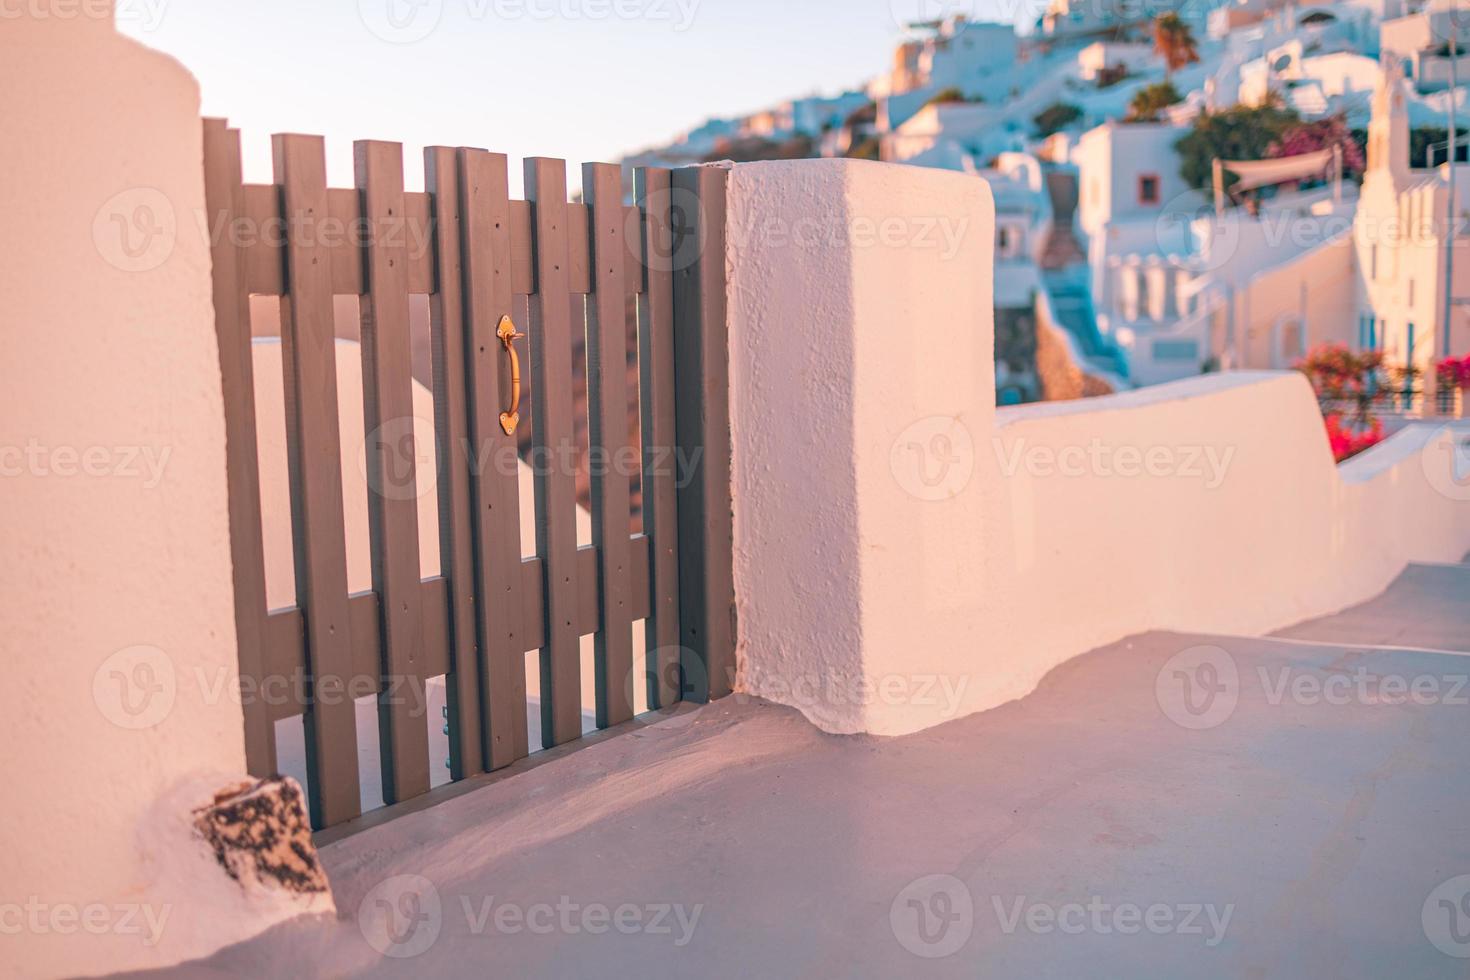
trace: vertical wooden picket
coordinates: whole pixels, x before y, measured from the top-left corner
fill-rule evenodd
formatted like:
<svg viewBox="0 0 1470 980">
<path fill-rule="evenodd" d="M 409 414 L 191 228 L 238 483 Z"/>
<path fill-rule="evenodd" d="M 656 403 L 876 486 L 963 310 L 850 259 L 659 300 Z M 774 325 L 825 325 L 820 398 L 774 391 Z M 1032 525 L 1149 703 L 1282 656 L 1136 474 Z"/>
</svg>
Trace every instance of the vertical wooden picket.
<svg viewBox="0 0 1470 980">
<path fill-rule="evenodd" d="M 543 564 L 545 637 L 541 652 L 542 737 L 544 748 L 558 745 L 581 737 L 580 653 L 578 617 L 578 583 L 575 576 L 577 546 L 575 484 L 571 463 L 573 451 L 571 342 L 572 298 L 569 279 L 567 203 L 564 162 L 544 157 L 525 160 L 526 199 L 533 205 L 535 291 L 531 298 L 530 346 L 532 367 L 533 433 L 532 464 L 535 470 L 537 553 Z"/>
<path fill-rule="evenodd" d="M 502 431 L 498 416 L 509 407 L 508 394 L 500 379 L 507 356 L 496 332 L 501 318 L 512 313 L 511 223 L 507 157 L 480 150 L 459 150 L 466 354 L 469 419 L 468 429 L 474 472 L 471 485 L 475 506 L 475 556 L 479 602 L 477 625 L 481 651 L 482 703 L 485 709 L 484 758 L 487 769 L 500 769 L 528 755 L 527 714 L 521 588 L 520 501 L 515 436 Z"/>
<path fill-rule="evenodd" d="M 672 230 L 670 220 L 671 174 L 666 168 L 640 168 L 635 175 L 635 198 L 641 213 L 642 291 L 638 301 L 641 429 L 643 436 L 643 532 L 651 539 L 651 614 L 644 626 L 649 708 L 669 707 L 681 699 L 677 519 L 675 482 L 677 461 L 675 452 Z"/>
<path fill-rule="evenodd" d="M 424 153 L 426 190 L 432 195 L 436 272 L 430 304 L 435 434 L 437 446 L 440 545 L 441 567 L 448 581 L 451 676 L 446 679 L 451 777 L 456 780 L 483 771 L 479 653 L 477 634 L 476 584 L 468 424 L 465 359 L 466 347 L 461 242 L 463 218 L 460 208 L 458 155 L 452 148 L 430 147 Z"/>
<path fill-rule="evenodd" d="M 679 488 L 678 521 L 682 645 L 692 650 L 693 671 L 686 663 L 684 683 L 687 698 L 700 702 L 728 696 L 733 686 L 735 631 L 733 576 L 733 534 L 730 491 L 729 383 L 725 283 L 726 170 L 710 167 L 690 167 L 673 171 L 674 210 L 681 211 L 686 233 L 674 246 L 675 386 L 677 443 L 691 467 L 687 484 Z"/>
<path fill-rule="evenodd" d="M 349 695 L 354 672 L 348 606 L 331 273 L 332 258 L 320 233 L 328 212 L 323 139 L 318 137 L 279 134 L 273 138 L 274 165 L 286 231 L 284 280 L 288 291 L 280 300 L 297 605 L 305 615 L 305 650 L 312 692 L 305 713 L 309 800 L 314 827 L 322 827 L 348 820 L 360 813 L 355 704 Z"/>
<path fill-rule="evenodd" d="M 407 216 L 405 210 L 401 144 L 361 140 L 354 145 L 356 182 L 361 195 L 366 246 L 361 313 L 362 361 L 373 585 L 379 597 L 382 688 L 379 694 L 380 755 L 385 803 L 396 803 L 429 790 L 427 719 L 418 713 L 427 702 L 424 693 L 417 501 L 418 489 L 408 314 Z"/>
<path fill-rule="evenodd" d="M 586 164 L 583 169 L 583 192 L 590 209 L 589 260 L 593 292 L 588 302 L 586 337 L 590 446 L 592 543 L 598 550 L 600 627 L 595 636 L 596 724 L 601 729 L 632 719 L 632 668 L 630 537 L 630 477 L 627 460 L 630 446 L 627 379 L 627 247 L 620 167 L 608 164 Z"/>
<path fill-rule="evenodd" d="M 251 323 L 242 262 L 236 240 L 235 223 L 241 209 L 241 169 L 239 133 L 218 118 L 204 121 L 205 185 L 213 268 L 213 299 L 219 352 L 226 433 L 229 520 L 233 566 L 236 629 L 241 676 L 247 771 L 262 779 L 276 772 L 274 725 L 263 696 L 265 676 L 263 649 L 267 610 L 251 345 Z"/>
</svg>

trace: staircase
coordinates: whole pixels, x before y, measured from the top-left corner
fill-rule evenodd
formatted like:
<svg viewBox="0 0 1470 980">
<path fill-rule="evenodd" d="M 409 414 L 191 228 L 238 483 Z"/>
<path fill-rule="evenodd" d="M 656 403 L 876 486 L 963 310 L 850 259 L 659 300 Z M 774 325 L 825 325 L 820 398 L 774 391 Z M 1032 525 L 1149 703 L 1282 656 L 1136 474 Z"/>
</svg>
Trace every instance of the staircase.
<svg viewBox="0 0 1470 980">
<path fill-rule="evenodd" d="M 1066 169 L 1048 168 L 1045 177 L 1053 212 L 1053 220 L 1041 259 L 1042 277 L 1057 323 L 1072 335 L 1090 364 L 1121 379 L 1128 377 L 1127 363 L 1122 351 L 1098 330 L 1090 289 L 1085 249 L 1074 231 L 1074 218 L 1079 199 L 1077 174 Z"/>
</svg>

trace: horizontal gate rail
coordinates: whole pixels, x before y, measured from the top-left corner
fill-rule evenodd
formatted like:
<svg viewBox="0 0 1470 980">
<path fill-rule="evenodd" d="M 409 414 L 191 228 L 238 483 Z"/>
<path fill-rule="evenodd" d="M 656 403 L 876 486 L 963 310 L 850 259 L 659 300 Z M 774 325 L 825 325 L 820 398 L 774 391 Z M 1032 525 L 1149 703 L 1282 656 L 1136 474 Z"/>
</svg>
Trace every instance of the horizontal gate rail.
<svg viewBox="0 0 1470 980">
<path fill-rule="evenodd" d="M 263 692 L 270 704 L 273 721 L 303 714 L 306 707 L 300 680 L 307 672 L 302 612 L 295 607 L 272 611 L 266 619 L 264 676 L 274 678 L 281 693 Z M 352 678 L 358 678 L 353 690 L 359 697 L 381 693 L 378 664 L 382 650 L 375 626 L 379 615 L 376 592 L 361 592 L 349 596 L 348 616 L 352 629 Z M 447 585 L 443 575 L 422 580 L 420 586 L 426 659 L 420 670 L 424 678 L 450 674 L 451 662 L 447 651 L 450 633 Z M 543 567 L 540 558 L 524 558 L 518 564 L 519 585 L 514 589 L 521 604 L 521 619 L 528 624 L 520 654 L 539 649 L 545 640 L 541 623 Z M 638 584 L 649 580 L 650 540 L 642 534 L 630 537 L 631 621 L 652 616 L 649 588 Z M 579 589 L 575 623 L 579 636 L 596 632 L 600 623 L 597 591 Z M 596 582 L 599 563 L 597 548 L 584 546 L 576 553 L 577 581 Z"/>
<path fill-rule="evenodd" d="M 525 161 L 527 201 L 509 198 L 507 158 L 475 148 L 430 147 L 424 154 L 425 191 L 405 190 L 401 146 L 372 140 L 355 144 L 355 188 L 327 188 L 324 141 L 315 136 L 273 136 L 274 182 L 242 183 L 239 133 L 220 120 L 205 120 L 205 171 L 228 448 L 230 517 L 247 764 L 260 777 L 278 769 L 275 724 L 300 717 L 305 730 L 307 788 L 314 828 L 340 828 L 361 818 L 355 698 L 376 697 L 384 803 L 401 804 L 432 796 L 424 691 L 431 678 L 446 680 L 450 778 L 458 783 L 511 767 L 528 756 L 525 656 L 539 650 L 543 747 L 566 747 L 582 739 L 582 711 L 593 708 L 598 729 L 617 729 L 634 716 L 633 684 L 642 685 L 650 710 L 726 693 L 733 652 L 729 582 L 728 463 L 708 456 L 728 452 L 723 341 L 723 174 L 636 170 L 632 204 L 625 201 L 619 167 L 595 163 L 582 169 L 585 203 L 567 200 L 565 163 L 544 158 Z M 266 610 L 249 305 L 252 296 L 279 297 L 296 597 L 291 608 Z M 529 367 L 529 398 L 519 407 L 542 459 L 563 459 L 574 440 L 574 338 L 585 338 L 589 459 L 633 458 L 644 512 L 641 531 L 631 524 L 632 473 L 609 465 L 591 471 L 593 544 L 577 546 L 575 476 L 566 465 L 535 467 L 536 555 L 521 555 L 519 477 L 501 467 L 471 465 L 487 451 L 519 445 L 501 418 L 514 397 L 511 350 Z M 359 297 L 372 591 L 348 595 L 333 296 Z M 394 444 L 395 426 L 414 415 L 408 314 L 411 295 L 428 296 L 437 474 L 416 473 Z M 421 577 L 417 493 L 388 493 L 384 487 L 422 487 L 435 478 L 441 574 Z M 702 238 L 713 229 L 718 252 L 687 263 L 666 246 L 692 224 Z M 594 636 L 595 705 L 581 704 L 581 639 Z M 631 625 L 642 620 L 645 637 L 643 677 L 635 677 Z M 500 326 L 520 308 L 530 312 L 509 341 Z M 686 186 L 700 215 L 683 214 L 675 203 Z"/>
</svg>

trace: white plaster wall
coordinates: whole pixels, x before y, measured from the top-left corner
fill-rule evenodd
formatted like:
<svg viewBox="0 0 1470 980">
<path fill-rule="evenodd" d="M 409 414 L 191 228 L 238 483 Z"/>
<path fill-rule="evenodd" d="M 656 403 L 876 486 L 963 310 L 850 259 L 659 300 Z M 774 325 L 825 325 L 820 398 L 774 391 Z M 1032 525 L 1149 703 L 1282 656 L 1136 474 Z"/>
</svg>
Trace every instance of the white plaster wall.
<svg viewBox="0 0 1470 980">
<path fill-rule="evenodd" d="M 811 161 L 737 165 L 731 173 L 729 270 L 736 589 L 740 623 L 739 689 L 802 707 L 813 721 L 830 731 L 876 730 L 853 699 L 824 697 L 822 690 L 852 690 L 885 664 L 867 658 L 883 650 L 899 659 L 916 647 L 948 648 L 963 625 L 963 598 L 987 554 L 973 543 L 983 534 L 978 493 L 919 508 L 893 475 L 889 455 L 907 427 L 928 416 L 942 433 L 954 422 L 973 431 L 988 431 L 994 410 L 992 295 L 993 207 L 988 185 L 976 177 L 881 164 Z M 940 218 L 951 222 L 952 248 L 922 247 L 921 230 Z M 806 223 L 825 230 L 817 248 L 775 230 Z M 949 324 L 939 345 L 930 341 L 940 323 Z M 887 240 L 868 232 L 884 226 L 893 232 Z"/>
<path fill-rule="evenodd" d="M 918 248 L 872 246 L 852 237 L 809 251 L 770 236 L 732 235 L 728 253 L 739 690 L 796 706 L 825 731 L 901 734 L 1023 697 L 1053 666 L 1130 634 L 1161 629 L 1253 635 L 1342 608 L 1379 593 L 1410 560 L 1457 561 L 1470 547 L 1470 505 L 1450 482 L 1443 438 L 1411 432 L 1339 471 L 1332 462 L 1316 403 L 1304 378 L 1287 372 L 1216 375 L 1085 402 L 993 409 L 991 290 L 986 278 L 993 217 L 988 191 L 978 178 L 845 160 L 737 165 L 730 176 L 730 218 L 741 229 L 783 222 L 908 221 L 936 210 L 971 221 L 953 261 Z"/>
<path fill-rule="evenodd" d="M 1179 176 L 1178 158 L 1173 146 L 1188 130 L 1159 123 L 1123 123 L 1111 121 L 1084 133 L 1072 155 L 1079 172 L 1078 224 L 1086 235 L 1096 236 L 1108 231 L 1112 222 L 1146 219 L 1152 222 L 1168 212 L 1190 210 L 1200 198 Z M 1159 205 L 1144 205 L 1138 201 L 1138 180 L 1145 174 L 1156 176 L 1160 182 Z"/>
<path fill-rule="evenodd" d="M 226 496 L 224 432 L 207 244 L 195 229 L 204 205 L 198 87 L 178 63 L 115 35 L 109 8 L 85 5 L 33 5 L 0 26 L 0 256 L 0 537 L 8 556 L 0 566 L 0 657 L 8 679 L 0 688 L 0 741 L 6 745 L 0 815 L 0 975 L 79 975 L 167 964 L 248 936 L 270 913 L 249 906 L 207 853 L 187 842 L 186 810 L 244 767 L 241 709 L 230 694 L 236 668 Z"/>
<path fill-rule="evenodd" d="M 1289 351 L 1282 325 L 1291 322 L 1301 322 L 1303 342 L 1307 350 L 1329 343 L 1358 345 L 1356 278 L 1352 235 L 1344 233 L 1279 265 L 1252 276 L 1239 286 L 1236 295 L 1236 367 L 1249 368 L 1290 367 L 1299 354 Z"/>
</svg>

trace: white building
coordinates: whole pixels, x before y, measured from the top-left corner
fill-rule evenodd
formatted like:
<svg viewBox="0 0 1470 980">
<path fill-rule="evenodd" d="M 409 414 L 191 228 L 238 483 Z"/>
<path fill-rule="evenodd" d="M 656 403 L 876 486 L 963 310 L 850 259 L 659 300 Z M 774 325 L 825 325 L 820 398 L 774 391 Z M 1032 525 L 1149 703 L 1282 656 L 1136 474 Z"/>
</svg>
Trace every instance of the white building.
<svg viewBox="0 0 1470 980">
<path fill-rule="evenodd" d="M 1375 100 L 1369 135 L 1368 164 L 1354 231 L 1358 273 L 1358 329 L 1360 345 L 1382 347 L 1391 363 L 1415 366 L 1432 378 L 1434 361 L 1444 356 L 1444 308 L 1450 167 L 1444 164 L 1434 170 L 1414 170 L 1410 159 L 1407 87 L 1396 63 L 1391 63 Z M 1470 299 L 1470 251 L 1467 247 L 1463 223 L 1456 237 L 1452 296 Z M 1458 223 L 1470 216 L 1470 167 L 1463 164 L 1453 167 Z M 1458 354 L 1470 349 L 1470 327 L 1464 306 L 1457 305 L 1452 316 L 1451 352 Z"/>
<path fill-rule="evenodd" d="M 1380 74 L 1379 64 L 1375 59 L 1347 50 L 1308 56 L 1311 45 L 1298 37 L 1270 50 L 1263 56 L 1240 66 L 1239 102 L 1248 105 L 1261 105 L 1273 94 L 1308 120 L 1344 113 L 1352 126 L 1366 125 L 1372 96 Z"/>
<path fill-rule="evenodd" d="M 904 43 L 898 47 L 890 70 L 874 79 L 867 90 L 872 97 L 879 98 L 915 93 L 920 98 L 948 88 L 959 88 L 967 96 L 999 101 L 1008 97 L 1017 82 L 1012 72 L 1020 59 L 1020 44 L 1012 24 L 972 21 L 962 16 L 952 16 L 935 25 L 929 36 Z"/>
<path fill-rule="evenodd" d="M 1094 83 L 1105 70 L 1123 67 L 1130 75 L 1161 67 L 1163 63 L 1151 43 L 1106 40 L 1095 42 L 1082 49 L 1077 56 L 1080 78 Z"/>
<path fill-rule="evenodd" d="M 1447 3 L 1440 3 L 1397 17 L 1385 20 L 1380 24 L 1379 37 L 1381 50 L 1392 53 L 1402 61 L 1405 72 L 1419 92 L 1442 91 L 1448 87 L 1449 75 L 1448 41 L 1456 40 L 1461 54 L 1470 49 L 1470 10 Z M 1470 59 L 1461 57 L 1455 65 L 1461 82 L 1470 77 Z"/>
</svg>

